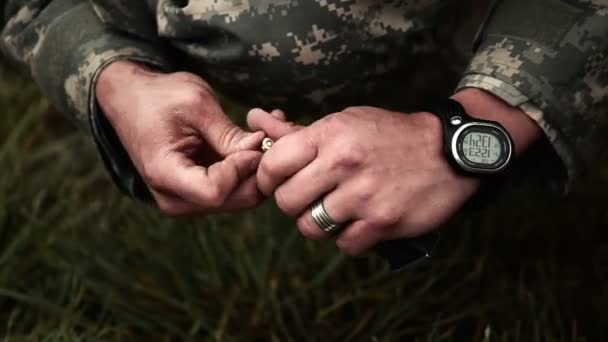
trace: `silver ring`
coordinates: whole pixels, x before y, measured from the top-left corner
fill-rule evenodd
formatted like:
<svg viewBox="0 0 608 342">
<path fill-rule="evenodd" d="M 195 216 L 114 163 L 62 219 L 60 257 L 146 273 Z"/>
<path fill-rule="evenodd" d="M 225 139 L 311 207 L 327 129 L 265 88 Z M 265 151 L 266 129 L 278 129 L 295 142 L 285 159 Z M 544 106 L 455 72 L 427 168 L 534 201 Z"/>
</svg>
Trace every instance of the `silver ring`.
<svg viewBox="0 0 608 342">
<path fill-rule="evenodd" d="M 327 233 L 333 233 L 341 229 L 342 225 L 334 221 L 327 213 L 324 207 L 322 200 L 317 200 L 313 205 L 311 209 L 312 218 L 319 227 L 322 230 Z"/>
</svg>

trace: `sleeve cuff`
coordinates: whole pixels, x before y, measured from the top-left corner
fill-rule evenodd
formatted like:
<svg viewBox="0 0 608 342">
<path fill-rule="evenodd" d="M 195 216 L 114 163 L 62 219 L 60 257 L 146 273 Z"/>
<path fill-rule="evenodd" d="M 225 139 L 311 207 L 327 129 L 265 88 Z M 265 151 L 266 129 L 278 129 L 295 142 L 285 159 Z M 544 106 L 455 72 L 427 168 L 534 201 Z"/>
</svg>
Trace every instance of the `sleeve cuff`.
<svg viewBox="0 0 608 342">
<path fill-rule="evenodd" d="M 88 100 L 89 121 L 91 133 L 105 166 L 114 182 L 122 191 L 132 197 L 148 201 L 152 199 L 151 195 L 146 185 L 134 166 L 131 160 L 111 125 L 108 121 L 98 105 L 95 95 L 95 87 L 100 74 L 109 65 L 113 62 L 119 60 L 128 60 L 146 64 L 161 70 L 167 70 L 167 64 L 160 60 L 144 56 L 140 54 L 124 53 L 130 51 L 124 51 L 108 59 L 97 68 L 90 81 Z"/>
</svg>

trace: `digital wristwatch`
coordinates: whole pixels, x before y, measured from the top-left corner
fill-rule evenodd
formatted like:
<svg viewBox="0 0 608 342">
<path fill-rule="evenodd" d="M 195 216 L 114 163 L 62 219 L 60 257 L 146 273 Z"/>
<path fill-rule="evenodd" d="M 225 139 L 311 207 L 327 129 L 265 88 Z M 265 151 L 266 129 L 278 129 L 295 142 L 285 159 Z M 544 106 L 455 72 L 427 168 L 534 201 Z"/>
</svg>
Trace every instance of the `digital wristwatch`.
<svg viewBox="0 0 608 342">
<path fill-rule="evenodd" d="M 468 115 L 460 103 L 452 99 L 448 99 L 437 107 L 431 112 L 441 120 L 443 128 L 443 148 L 447 159 L 458 173 L 475 176 L 498 174 L 507 169 L 513 158 L 513 140 L 505 128 L 497 122 L 477 119 Z"/>
</svg>

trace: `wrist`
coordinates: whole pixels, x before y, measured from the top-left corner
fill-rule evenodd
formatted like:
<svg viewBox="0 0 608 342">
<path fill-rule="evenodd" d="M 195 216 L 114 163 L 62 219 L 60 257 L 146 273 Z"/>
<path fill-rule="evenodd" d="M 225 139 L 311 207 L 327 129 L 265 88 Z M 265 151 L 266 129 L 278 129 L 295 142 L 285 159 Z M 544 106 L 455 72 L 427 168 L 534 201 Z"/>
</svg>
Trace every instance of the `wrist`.
<svg viewBox="0 0 608 342">
<path fill-rule="evenodd" d="M 490 93 L 480 89 L 474 88 L 465 88 L 452 96 L 453 99 L 457 101 L 464 107 L 466 112 L 471 116 L 478 119 L 494 121 L 499 123 L 508 131 L 512 138 L 514 143 L 514 151 L 517 156 L 523 153 L 529 146 L 542 137 L 542 130 L 535 121 L 519 108 L 510 105 Z"/>
<path fill-rule="evenodd" d="M 128 97 L 128 93 L 129 89 L 134 89 L 134 83 L 143 78 L 148 78 L 158 73 L 153 71 L 146 65 L 126 60 L 117 60 L 106 66 L 100 73 L 95 86 L 95 95 L 97 102 L 102 109 L 106 117 L 112 122 L 117 119 L 116 116 L 120 111 L 112 110 L 115 106 L 113 105 L 114 99 Z"/>
</svg>

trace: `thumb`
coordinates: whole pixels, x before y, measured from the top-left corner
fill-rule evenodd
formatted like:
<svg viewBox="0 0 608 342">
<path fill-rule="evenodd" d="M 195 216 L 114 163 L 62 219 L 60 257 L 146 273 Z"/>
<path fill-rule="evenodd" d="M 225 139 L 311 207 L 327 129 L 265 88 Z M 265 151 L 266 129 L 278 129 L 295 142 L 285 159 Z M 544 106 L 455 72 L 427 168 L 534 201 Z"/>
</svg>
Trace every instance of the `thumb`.
<svg viewBox="0 0 608 342">
<path fill-rule="evenodd" d="M 200 132 L 207 143 L 219 154 L 224 157 L 239 151 L 252 150 L 258 150 L 265 135 L 263 132 L 246 132 L 230 120 L 225 114 L 214 116 L 213 120 L 209 120 L 199 128 Z"/>
<path fill-rule="evenodd" d="M 253 131 L 264 131 L 268 136 L 274 140 L 277 140 L 286 135 L 297 131 L 303 127 L 290 122 L 286 122 L 284 119 L 284 115 L 279 111 L 273 111 L 273 114 L 268 113 L 261 109 L 256 108 L 250 111 L 247 116 L 247 121 L 249 128 Z"/>
</svg>

